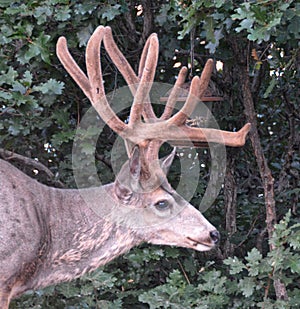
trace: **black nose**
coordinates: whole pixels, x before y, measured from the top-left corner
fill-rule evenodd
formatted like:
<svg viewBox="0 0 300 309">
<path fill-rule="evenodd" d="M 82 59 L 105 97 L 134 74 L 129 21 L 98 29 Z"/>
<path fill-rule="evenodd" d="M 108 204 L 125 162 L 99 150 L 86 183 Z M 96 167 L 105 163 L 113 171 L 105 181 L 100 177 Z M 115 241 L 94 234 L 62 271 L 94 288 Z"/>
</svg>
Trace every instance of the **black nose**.
<svg viewBox="0 0 300 309">
<path fill-rule="evenodd" d="M 220 235 L 218 231 L 216 230 L 210 232 L 210 236 L 213 242 L 216 244 L 218 243 L 220 239 Z"/>
</svg>

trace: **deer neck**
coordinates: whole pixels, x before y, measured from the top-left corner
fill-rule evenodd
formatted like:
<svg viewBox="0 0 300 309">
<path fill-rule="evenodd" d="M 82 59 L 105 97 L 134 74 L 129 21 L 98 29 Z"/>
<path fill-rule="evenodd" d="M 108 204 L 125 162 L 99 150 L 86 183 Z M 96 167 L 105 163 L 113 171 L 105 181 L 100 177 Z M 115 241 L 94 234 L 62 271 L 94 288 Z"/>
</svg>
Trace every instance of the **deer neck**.
<svg viewBox="0 0 300 309">
<path fill-rule="evenodd" d="M 111 204 L 113 200 L 103 198 L 107 194 L 111 194 L 113 183 L 102 187 L 97 188 L 78 190 L 53 190 L 49 195 L 55 195 L 57 203 L 53 203 L 50 209 L 50 224 L 49 231 L 51 240 L 48 255 L 42 268 L 34 282 L 32 288 L 38 288 L 65 281 L 71 280 L 95 269 L 105 264 L 139 244 L 143 241 L 134 230 L 113 220 L 114 216 L 110 210 L 115 206 Z"/>
</svg>

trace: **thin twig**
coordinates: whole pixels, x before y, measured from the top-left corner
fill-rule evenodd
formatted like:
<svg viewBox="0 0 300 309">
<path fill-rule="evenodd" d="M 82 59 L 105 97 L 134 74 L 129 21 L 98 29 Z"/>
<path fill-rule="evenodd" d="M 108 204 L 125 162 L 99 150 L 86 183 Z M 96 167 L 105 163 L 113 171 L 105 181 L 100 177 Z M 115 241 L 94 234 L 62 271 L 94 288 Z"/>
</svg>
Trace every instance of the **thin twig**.
<svg viewBox="0 0 300 309">
<path fill-rule="evenodd" d="M 244 242 L 246 242 L 247 239 L 251 233 L 254 229 L 257 221 L 260 215 L 257 215 L 255 219 L 253 221 L 248 232 L 247 232 L 246 236 L 237 246 L 237 248 L 241 246 Z"/>
<path fill-rule="evenodd" d="M 191 284 L 189 279 L 180 261 L 179 260 L 178 258 L 177 261 L 181 269 L 186 280 L 188 284 Z"/>
</svg>

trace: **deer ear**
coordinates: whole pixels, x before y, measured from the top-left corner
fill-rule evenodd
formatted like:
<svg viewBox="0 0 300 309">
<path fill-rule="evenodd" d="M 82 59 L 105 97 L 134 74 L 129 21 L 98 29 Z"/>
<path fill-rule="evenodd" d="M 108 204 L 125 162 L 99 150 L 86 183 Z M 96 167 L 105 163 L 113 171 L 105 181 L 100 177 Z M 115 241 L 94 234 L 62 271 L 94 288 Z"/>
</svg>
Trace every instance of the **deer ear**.
<svg viewBox="0 0 300 309">
<path fill-rule="evenodd" d="M 140 178 L 141 167 L 140 156 L 140 151 L 138 146 L 137 145 L 133 148 L 129 161 L 129 167 L 130 175 L 134 180 L 138 181 Z"/>
<path fill-rule="evenodd" d="M 141 168 L 140 157 L 140 151 L 138 146 L 135 146 L 132 151 L 129 159 L 122 167 L 116 179 L 114 191 L 119 200 L 123 203 L 129 203 L 134 191 L 138 188 L 140 177 Z"/>
<path fill-rule="evenodd" d="M 173 150 L 170 154 L 165 157 L 159 160 L 161 161 L 160 164 L 162 169 L 166 176 L 168 174 L 169 170 L 175 156 L 176 152 L 176 148 L 175 146 Z"/>
<path fill-rule="evenodd" d="M 118 180 L 116 180 L 114 188 L 114 191 L 119 200 L 124 204 L 129 204 L 133 194 L 132 190 L 125 185 L 121 184 Z"/>
</svg>

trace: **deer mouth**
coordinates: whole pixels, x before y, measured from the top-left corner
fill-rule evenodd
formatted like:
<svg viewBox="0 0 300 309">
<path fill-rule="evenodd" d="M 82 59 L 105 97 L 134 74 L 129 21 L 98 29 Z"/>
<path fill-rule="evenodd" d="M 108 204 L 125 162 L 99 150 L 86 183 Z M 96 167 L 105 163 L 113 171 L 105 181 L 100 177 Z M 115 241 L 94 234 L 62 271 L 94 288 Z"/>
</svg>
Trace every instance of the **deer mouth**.
<svg viewBox="0 0 300 309">
<path fill-rule="evenodd" d="M 198 251 L 207 251 L 211 249 L 215 246 L 214 244 L 205 242 L 201 242 L 190 237 L 187 237 L 188 242 L 190 247 Z"/>
</svg>

